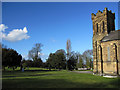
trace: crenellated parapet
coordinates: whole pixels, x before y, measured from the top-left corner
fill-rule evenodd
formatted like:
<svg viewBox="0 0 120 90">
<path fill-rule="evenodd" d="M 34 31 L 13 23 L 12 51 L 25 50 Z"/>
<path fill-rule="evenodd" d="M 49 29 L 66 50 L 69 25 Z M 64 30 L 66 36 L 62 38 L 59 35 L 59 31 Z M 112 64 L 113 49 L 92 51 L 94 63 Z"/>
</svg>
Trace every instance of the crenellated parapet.
<svg viewBox="0 0 120 90">
<path fill-rule="evenodd" d="M 106 7 L 103 11 L 103 12 L 99 10 L 98 11 L 96 14 L 92 13 L 91 16 L 92 16 L 92 20 L 94 20 L 94 18 L 97 18 L 101 16 L 107 16 L 108 14 L 113 18 L 115 19 L 115 13 L 112 13 L 112 11 L 107 9 Z"/>
<path fill-rule="evenodd" d="M 106 7 L 103 11 L 103 12 L 99 10 L 98 10 L 96 14 L 93 13 L 91 14 L 93 23 L 93 35 L 104 34 L 105 35 L 110 33 L 110 32 L 115 30 L 115 21 L 114 23 L 115 17 L 115 13 L 113 13 L 110 9 L 109 11 Z"/>
</svg>

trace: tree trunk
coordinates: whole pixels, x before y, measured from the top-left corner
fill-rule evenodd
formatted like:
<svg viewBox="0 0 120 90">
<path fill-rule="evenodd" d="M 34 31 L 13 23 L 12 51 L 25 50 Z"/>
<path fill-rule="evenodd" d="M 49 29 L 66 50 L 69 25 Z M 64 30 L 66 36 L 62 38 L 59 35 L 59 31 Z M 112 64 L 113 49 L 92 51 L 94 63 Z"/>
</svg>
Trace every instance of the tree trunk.
<svg viewBox="0 0 120 90">
<path fill-rule="evenodd" d="M 23 66 L 21 64 L 20 69 L 22 71 Z"/>
<path fill-rule="evenodd" d="M 15 68 L 13 66 L 13 72 Z"/>
<path fill-rule="evenodd" d="M 49 67 L 50 72 L 51 71 L 51 67 Z"/>
<path fill-rule="evenodd" d="M 5 71 L 5 66 L 3 66 L 3 70 Z"/>
</svg>

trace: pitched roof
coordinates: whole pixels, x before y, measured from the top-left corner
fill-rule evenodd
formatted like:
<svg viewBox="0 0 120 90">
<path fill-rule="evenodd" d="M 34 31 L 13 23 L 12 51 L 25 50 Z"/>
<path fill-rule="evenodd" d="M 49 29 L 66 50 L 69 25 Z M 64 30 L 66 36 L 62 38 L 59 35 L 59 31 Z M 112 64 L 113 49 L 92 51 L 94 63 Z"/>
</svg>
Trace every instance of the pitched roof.
<svg viewBox="0 0 120 90">
<path fill-rule="evenodd" d="M 112 31 L 106 36 L 101 40 L 102 42 L 115 40 L 120 40 L 120 30 L 114 30 L 116 31 Z"/>
</svg>

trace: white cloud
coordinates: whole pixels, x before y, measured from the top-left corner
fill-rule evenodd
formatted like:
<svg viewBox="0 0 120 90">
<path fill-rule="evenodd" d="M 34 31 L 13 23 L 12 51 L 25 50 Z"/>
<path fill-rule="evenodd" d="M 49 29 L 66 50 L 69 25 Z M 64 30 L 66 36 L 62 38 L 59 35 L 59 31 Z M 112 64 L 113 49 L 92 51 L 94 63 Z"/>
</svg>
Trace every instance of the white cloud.
<svg viewBox="0 0 120 90">
<path fill-rule="evenodd" d="M 27 60 L 28 59 L 28 55 L 22 55 L 22 59 L 23 58 Z"/>
<path fill-rule="evenodd" d="M 41 58 L 43 61 L 44 63 L 48 57 L 48 55 L 47 54 L 38 52 L 38 54 Z"/>
<path fill-rule="evenodd" d="M 54 38 L 50 38 L 50 42 L 55 43 L 56 41 Z"/>
<path fill-rule="evenodd" d="M 0 24 L 0 32 L 5 31 L 5 29 L 9 28 L 3 24 Z"/>
<path fill-rule="evenodd" d="M 43 53 L 38 52 L 38 55 L 43 56 L 45 54 Z"/>
<path fill-rule="evenodd" d="M 19 41 L 24 39 L 28 39 L 30 36 L 27 35 L 27 31 L 28 32 L 26 27 L 24 27 L 22 31 L 22 29 L 14 29 L 7 34 L 2 32 L 5 32 L 5 29 L 9 28 L 7 27 L 3 24 L 1 24 L 0 27 L 0 32 L 2 35 L 1 36 L 3 37 L 0 37 L 1 38 L 4 40 L 6 40 L 12 42 Z"/>
<path fill-rule="evenodd" d="M 57 41 L 53 39 L 52 42 L 56 42 Z"/>
<path fill-rule="evenodd" d="M 47 60 L 49 55 L 45 54 L 43 54 L 42 53 L 41 58 L 43 61 L 44 63 L 46 60 L 46 58 Z"/>
</svg>

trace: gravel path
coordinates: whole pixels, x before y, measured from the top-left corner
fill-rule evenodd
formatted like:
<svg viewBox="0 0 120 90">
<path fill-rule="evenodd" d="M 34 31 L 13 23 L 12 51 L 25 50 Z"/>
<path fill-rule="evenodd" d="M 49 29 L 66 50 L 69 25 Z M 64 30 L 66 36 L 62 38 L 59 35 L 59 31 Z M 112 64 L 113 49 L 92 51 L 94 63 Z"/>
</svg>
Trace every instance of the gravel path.
<svg viewBox="0 0 120 90">
<path fill-rule="evenodd" d="M 82 73 L 88 73 L 93 74 L 93 72 L 91 71 L 72 71 L 70 72 Z"/>
</svg>

